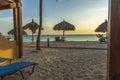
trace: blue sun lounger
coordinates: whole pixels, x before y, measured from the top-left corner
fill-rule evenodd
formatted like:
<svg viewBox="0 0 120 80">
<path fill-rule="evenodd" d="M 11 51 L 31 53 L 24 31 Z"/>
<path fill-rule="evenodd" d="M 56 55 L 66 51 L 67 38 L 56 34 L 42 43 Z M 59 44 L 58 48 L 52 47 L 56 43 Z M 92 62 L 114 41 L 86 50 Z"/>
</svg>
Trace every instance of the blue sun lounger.
<svg viewBox="0 0 120 80">
<path fill-rule="evenodd" d="M 34 68 L 37 63 L 31 62 L 15 62 L 17 63 L 13 63 L 5 66 L 0 66 L 0 74 L 1 80 L 3 80 L 5 76 L 10 75 L 8 74 L 12 74 L 18 71 L 20 72 L 22 78 L 24 79 L 23 73 L 22 73 L 21 69 L 25 68 L 29 66 L 33 66 L 31 73 L 32 74 L 34 70 Z"/>
</svg>

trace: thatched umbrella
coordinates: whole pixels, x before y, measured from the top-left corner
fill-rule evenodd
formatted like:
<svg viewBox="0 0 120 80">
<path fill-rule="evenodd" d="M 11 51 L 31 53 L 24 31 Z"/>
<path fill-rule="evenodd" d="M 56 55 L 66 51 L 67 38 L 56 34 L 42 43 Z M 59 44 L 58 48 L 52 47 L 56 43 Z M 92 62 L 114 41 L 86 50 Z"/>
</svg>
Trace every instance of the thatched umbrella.
<svg viewBox="0 0 120 80">
<path fill-rule="evenodd" d="M 63 41 L 64 39 L 65 31 L 75 30 L 75 26 L 65 21 L 63 21 L 55 25 L 53 29 L 56 30 L 63 30 Z"/>
<path fill-rule="evenodd" d="M 14 35 L 14 30 L 13 29 L 11 30 L 6 34 L 8 34 L 11 35 L 9 34 Z M 23 29 L 22 33 L 23 35 L 27 35 L 27 34 Z"/>
<path fill-rule="evenodd" d="M 108 21 L 106 19 L 105 22 L 104 22 L 97 27 L 95 31 L 96 32 L 107 32 Z"/>
<path fill-rule="evenodd" d="M 32 42 L 34 42 L 34 33 L 36 33 L 36 29 L 37 30 L 39 26 L 40 25 L 35 22 L 34 21 L 32 18 L 32 22 L 31 22 L 27 24 L 23 27 L 24 30 L 29 29 L 31 30 L 32 34 Z"/>
<path fill-rule="evenodd" d="M 104 22 L 97 27 L 95 31 L 96 32 L 100 32 L 104 33 L 107 32 L 108 21 L 106 19 L 105 22 Z M 102 42 L 100 41 L 105 41 L 106 38 L 102 36 L 104 35 L 102 34 L 97 34 L 98 39 L 99 38 L 100 43 Z M 107 38 L 107 33 L 106 36 Z"/>
</svg>

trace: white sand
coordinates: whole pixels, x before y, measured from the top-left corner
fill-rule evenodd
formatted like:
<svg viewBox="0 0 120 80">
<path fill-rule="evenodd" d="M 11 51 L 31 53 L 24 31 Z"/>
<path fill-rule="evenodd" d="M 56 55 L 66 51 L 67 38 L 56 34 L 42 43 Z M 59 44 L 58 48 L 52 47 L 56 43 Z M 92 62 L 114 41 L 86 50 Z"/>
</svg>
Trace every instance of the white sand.
<svg viewBox="0 0 120 80">
<path fill-rule="evenodd" d="M 100 50 L 94 49 L 96 50 L 90 49 L 69 49 L 51 48 L 42 48 L 42 50 L 40 51 L 36 51 L 34 47 L 24 47 L 24 56 L 23 58 L 18 60 L 19 61 L 28 61 L 37 62 L 38 64 L 38 66 L 36 66 L 35 71 L 28 79 L 29 80 L 106 80 L 107 60 L 107 50 Z M 6 77 L 5 80 L 19 80 L 21 79 L 21 75 L 20 77 L 19 73 L 17 73 Z M 25 69 L 24 68 L 24 72 L 25 76 L 28 76 L 28 72 L 29 68 Z M 73 41 L 72 45 L 76 45 L 75 44 Z M 69 46 L 66 44 L 65 42 L 66 46 Z M 80 43 L 76 43 L 78 44 L 80 45 Z M 85 46 L 84 42 L 82 45 L 84 44 L 84 46 Z M 100 44 L 99 47 L 101 47 Z M 89 44 L 91 44 L 90 42 Z M 106 46 L 105 44 L 104 46 Z M 102 46 L 103 48 L 103 45 Z"/>
</svg>

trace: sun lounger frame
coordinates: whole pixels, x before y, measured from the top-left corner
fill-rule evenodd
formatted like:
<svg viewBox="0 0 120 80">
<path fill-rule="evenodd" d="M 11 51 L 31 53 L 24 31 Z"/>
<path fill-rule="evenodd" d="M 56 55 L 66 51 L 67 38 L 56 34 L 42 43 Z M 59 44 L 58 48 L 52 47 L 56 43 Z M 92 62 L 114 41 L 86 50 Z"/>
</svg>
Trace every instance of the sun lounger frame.
<svg viewBox="0 0 120 80">
<path fill-rule="evenodd" d="M 4 71 L 2 69 L 6 70 L 7 69 L 11 67 L 16 67 L 17 65 L 17 68 L 13 68 L 12 70 L 8 70 L 8 71 L 2 74 L 0 73 L 1 80 L 3 80 L 5 76 L 12 74 L 19 71 L 22 78 L 22 79 L 26 79 L 25 78 L 21 69 L 31 66 L 33 66 L 32 70 L 30 74 L 32 74 L 34 72 L 35 66 L 36 64 L 37 66 L 37 63 L 31 62 L 18 62 L 4 66 L 1 66 L 0 68 L 0 72 Z M 19 64 L 19 68 L 18 66 Z M 24 64 L 24 65 L 23 66 L 23 64 Z"/>
</svg>

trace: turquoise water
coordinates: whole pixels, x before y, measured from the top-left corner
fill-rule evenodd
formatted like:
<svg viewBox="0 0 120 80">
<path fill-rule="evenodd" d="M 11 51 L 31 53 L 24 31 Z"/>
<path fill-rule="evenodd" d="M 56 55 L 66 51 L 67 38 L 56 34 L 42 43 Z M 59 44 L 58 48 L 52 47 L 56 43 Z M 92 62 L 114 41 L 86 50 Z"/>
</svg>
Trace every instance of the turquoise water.
<svg viewBox="0 0 120 80">
<path fill-rule="evenodd" d="M 99 40 L 95 34 L 91 34 L 87 35 L 85 34 L 83 35 L 65 35 L 65 40 L 68 41 L 98 41 Z M 59 35 L 42 35 L 41 37 L 41 41 L 47 41 L 47 39 L 48 37 L 50 41 L 55 41 L 55 37 L 61 36 Z M 23 36 L 23 41 L 26 42 L 31 42 L 32 36 L 30 35 L 26 36 Z M 12 36 L 6 36 L 4 37 L 14 39 L 14 37 Z M 34 39 L 35 42 L 37 37 L 37 36 L 35 34 Z"/>
</svg>

